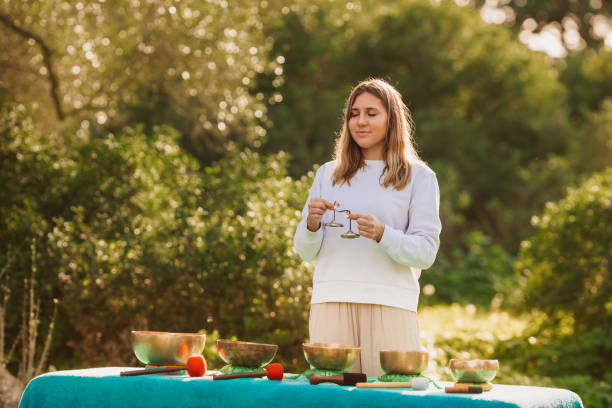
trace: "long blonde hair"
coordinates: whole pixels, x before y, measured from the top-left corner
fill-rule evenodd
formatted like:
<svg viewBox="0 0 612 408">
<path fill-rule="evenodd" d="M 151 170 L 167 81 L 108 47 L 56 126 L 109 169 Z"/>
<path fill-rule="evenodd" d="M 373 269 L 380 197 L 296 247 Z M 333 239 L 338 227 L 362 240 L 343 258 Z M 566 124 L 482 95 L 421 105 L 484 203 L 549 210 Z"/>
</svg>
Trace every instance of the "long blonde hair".
<svg viewBox="0 0 612 408">
<path fill-rule="evenodd" d="M 385 165 L 383 172 L 384 179 L 380 184 L 386 188 L 392 185 L 395 190 L 401 190 L 409 183 L 411 175 L 411 166 L 410 161 L 420 160 L 413 144 L 412 137 L 413 123 L 411 113 L 402 100 L 401 94 L 392 86 L 384 80 L 378 79 L 368 79 L 355 86 L 348 97 L 344 110 L 344 116 L 342 128 L 336 140 L 334 159 L 338 161 L 332 179 L 332 185 L 346 183 L 350 186 L 350 181 L 357 171 L 366 165 L 360 148 L 351 136 L 348 124 L 352 107 L 356 98 L 361 94 L 367 92 L 377 97 L 386 109 L 388 115 L 387 132 L 383 157 Z"/>
</svg>

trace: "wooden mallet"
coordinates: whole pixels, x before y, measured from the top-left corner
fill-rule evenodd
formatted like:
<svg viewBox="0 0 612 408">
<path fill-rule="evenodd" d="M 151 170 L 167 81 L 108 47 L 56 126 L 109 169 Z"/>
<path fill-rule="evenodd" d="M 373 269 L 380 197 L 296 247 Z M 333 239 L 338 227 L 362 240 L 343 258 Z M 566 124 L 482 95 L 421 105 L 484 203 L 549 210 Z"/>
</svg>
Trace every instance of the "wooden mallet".
<svg viewBox="0 0 612 408">
<path fill-rule="evenodd" d="M 120 376 L 135 376 L 159 373 L 165 373 L 186 370 L 191 377 L 200 377 L 205 375 L 207 367 L 206 361 L 203 355 L 193 355 L 188 358 L 185 366 L 159 367 L 161 368 L 143 369 L 120 372 Z"/>
<path fill-rule="evenodd" d="M 310 383 L 314 385 L 328 382 L 333 383 L 344 386 L 355 386 L 355 384 L 362 382 L 366 382 L 367 378 L 366 374 L 360 373 L 345 373 L 334 376 L 324 376 L 312 373 L 310 376 Z"/>
<path fill-rule="evenodd" d="M 484 389 L 483 390 L 483 386 L 479 385 L 457 384 L 453 385 L 455 386 L 446 386 L 445 388 L 445 392 L 448 393 L 483 393 Z"/>
<path fill-rule="evenodd" d="M 284 369 L 282 365 L 278 363 L 272 363 L 265 367 L 266 371 L 246 372 L 242 373 L 222 374 L 213 376 L 213 380 L 224 380 L 244 378 L 257 378 L 266 376 L 270 380 L 282 380 L 284 373 Z"/>
</svg>

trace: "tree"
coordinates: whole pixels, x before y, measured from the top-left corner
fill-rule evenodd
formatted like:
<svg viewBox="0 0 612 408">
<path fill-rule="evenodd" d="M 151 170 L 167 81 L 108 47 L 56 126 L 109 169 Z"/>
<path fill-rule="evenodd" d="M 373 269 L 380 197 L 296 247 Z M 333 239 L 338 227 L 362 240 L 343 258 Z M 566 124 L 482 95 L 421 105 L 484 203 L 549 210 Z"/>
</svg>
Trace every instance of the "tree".
<svg viewBox="0 0 612 408">
<path fill-rule="evenodd" d="M 588 49 L 581 53 L 568 56 L 565 66 L 562 68 L 560 79 L 568 89 L 570 112 L 575 120 L 579 122 L 584 121 L 589 114 L 601 108 L 603 101 L 612 94 L 612 51 L 603 47 L 597 50 Z"/>
<path fill-rule="evenodd" d="M 532 222 L 537 231 L 534 235 L 522 243 L 516 270 L 522 280 L 518 302 L 525 309 L 536 308 L 549 315 L 539 329 L 555 329 L 555 342 L 566 342 L 566 350 L 581 358 L 565 358 L 556 365 L 565 364 L 564 370 L 573 373 L 584 372 L 585 368 L 593 375 L 599 378 L 611 375 L 606 361 L 612 356 L 612 345 L 609 340 L 612 333 L 612 310 L 610 299 L 612 288 L 610 262 L 612 255 L 612 166 L 604 171 L 593 175 L 576 188 L 568 189 L 567 196 L 558 202 L 548 202 L 541 216 L 534 216 Z"/>
<path fill-rule="evenodd" d="M 268 64 L 264 56 L 268 45 L 262 35 L 261 6 L 242 1 L 229 3 L 225 0 L 176 2 L 171 0 L 92 2 L 54 0 L 42 2 L 1 2 L 0 8 L 0 84 L 15 101 L 38 106 L 37 125 L 46 132 L 78 126 L 92 130 L 97 126 L 116 132 L 127 124 L 144 123 L 149 131 L 155 125 L 169 124 L 181 132 L 184 145 L 206 163 L 222 155 L 225 141 L 230 140 L 246 145 L 258 145 L 266 130 L 256 122 L 265 120 L 265 108 L 260 100 L 247 92 L 256 74 L 275 68 L 275 63 Z"/>
<path fill-rule="evenodd" d="M 503 11 L 507 17 L 506 21 L 517 27 L 523 27 L 528 20 L 534 25 L 531 30 L 538 33 L 546 26 L 552 24 L 560 28 L 562 34 L 562 41 L 567 45 L 568 34 L 572 35 L 576 31 L 582 41 L 593 48 L 601 47 L 606 37 L 601 33 L 604 25 L 609 25 L 612 14 L 612 5 L 609 1 L 601 0 L 570 0 L 554 1 L 496 0 L 493 7 L 490 1 L 480 0 L 472 0 L 473 6 L 478 9 L 491 8 Z M 573 38 L 571 44 L 577 41 Z"/>
<path fill-rule="evenodd" d="M 516 40 L 506 27 L 487 24 L 473 11 L 443 2 L 439 6 L 428 1 L 405 1 L 392 3 L 366 2 L 355 3 L 351 9 L 335 2 L 322 1 L 309 6 L 309 12 L 290 11 L 275 25 L 269 27 L 268 35 L 275 39 L 270 58 L 283 57 L 283 81 L 260 79 L 261 89 L 269 100 L 268 116 L 274 125 L 268 133 L 268 150 L 289 150 L 295 157 L 293 174 L 302 174 L 315 162 L 321 163 L 330 159 L 334 136 L 339 127 L 344 100 L 355 83 L 369 76 L 388 78 L 400 91 L 414 113 L 417 144 L 422 155 L 438 173 L 443 195 L 444 242 L 458 242 L 467 230 L 478 228 L 512 253 L 527 230 L 531 210 L 544 203 L 536 183 L 525 189 L 525 169 L 568 152 L 571 127 L 567 119 L 566 91 L 558 79 L 557 71 L 544 56 L 530 51 Z M 273 97 L 278 94 L 283 97 L 280 103 Z"/>
<path fill-rule="evenodd" d="M 598 171 L 612 165 L 612 96 L 603 101 L 599 110 L 587 113 L 586 120 L 581 130 L 581 133 L 572 145 L 571 155 L 571 159 L 575 161 L 575 167 L 585 173 Z"/>
</svg>

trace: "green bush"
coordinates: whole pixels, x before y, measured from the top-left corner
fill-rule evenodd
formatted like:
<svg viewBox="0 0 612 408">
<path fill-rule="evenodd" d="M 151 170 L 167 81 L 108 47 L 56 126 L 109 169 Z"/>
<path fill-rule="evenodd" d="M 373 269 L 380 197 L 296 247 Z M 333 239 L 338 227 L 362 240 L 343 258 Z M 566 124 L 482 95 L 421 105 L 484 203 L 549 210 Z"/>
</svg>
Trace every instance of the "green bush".
<svg viewBox="0 0 612 408">
<path fill-rule="evenodd" d="M 569 189 L 566 197 L 555 203 L 548 203 L 542 215 L 533 217 L 532 222 L 538 232 L 523 243 L 516 266 L 521 282 L 515 299 L 522 309 L 538 308 L 548 317 L 533 327 L 532 334 L 542 345 L 529 364 L 543 374 L 551 375 L 568 374 L 589 374 L 599 379 L 611 375 L 608 362 L 612 357 L 612 286 L 609 262 L 612 256 L 612 167 L 602 172 L 594 174 L 578 187 Z"/>
<path fill-rule="evenodd" d="M 286 359 L 307 335 L 307 311 L 311 271 L 293 251 L 291 238 L 311 181 L 307 178 L 297 182 L 286 175 L 287 155 L 263 156 L 229 146 L 226 158 L 201 170 L 195 160 L 183 152 L 177 142 L 179 135 L 170 128 L 157 128 L 149 136 L 136 127 L 117 134 L 93 137 L 83 130 L 61 136 L 41 136 L 22 107 L 0 111 L 0 185 L 7 187 L 0 199 L 0 265 L 8 265 L 11 252 L 17 254 L 9 269 L 13 293 L 20 293 L 20 285 L 28 268 L 27 243 L 34 238 L 40 251 L 39 278 L 42 299 L 57 297 L 61 303 L 51 363 L 59 367 L 135 362 L 130 343 L 130 329 L 177 331 L 217 330 L 220 336 L 280 343 Z M 17 334 L 20 315 L 16 301 L 7 315 L 16 317 L 7 322 L 8 336 Z"/>
<path fill-rule="evenodd" d="M 594 378 L 584 371 L 550 372 L 542 364 L 562 361 L 573 365 L 572 360 L 580 360 L 581 356 L 568 353 L 573 343 L 565 341 L 565 349 L 554 349 L 542 341 L 549 341 L 541 336 L 537 338 L 532 337 L 534 325 L 538 326 L 548 317 L 539 311 L 513 315 L 502 309 L 492 309 L 488 311 L 469 305 L 464 306 L 455 304 L 423 307 L 419 310 L 422 344 L 430 351 L 430 365 L 426 371 L 426 375 L 448 381 L 453 381 L 448 365 L 449 359 L 458 358 L 497 359 L 500 365 L 500 369 L 493 382 L 497 384 L 510 384 L 562 388 L 573 391 L 581 397 L 585 407 L 594 408 L 608 408 L 612 399 L 612 390 L 610 373 L 602 379 Z"/>
<path fill-rule="evenodd" d="M 516 283 L 513 273 L 513 259 L 501 246 L 492 243 L 490 238 L 476 230 L 468 234 L 463 242 L 456 245 L 450 256 L 446 256 L 442 253 L 438 256 L 438 260 L 430 270 L 423 271 L 420 281 L 423 292 L 421 299 L 422 305 L 429 305 L 441 303 L 470 303 L 480 306 L 490 307 L 492 301 L 500 302 Z M 431 287 L 425 287 L 429 285 L 433 285 L 433 294 Z"/>
</svg>

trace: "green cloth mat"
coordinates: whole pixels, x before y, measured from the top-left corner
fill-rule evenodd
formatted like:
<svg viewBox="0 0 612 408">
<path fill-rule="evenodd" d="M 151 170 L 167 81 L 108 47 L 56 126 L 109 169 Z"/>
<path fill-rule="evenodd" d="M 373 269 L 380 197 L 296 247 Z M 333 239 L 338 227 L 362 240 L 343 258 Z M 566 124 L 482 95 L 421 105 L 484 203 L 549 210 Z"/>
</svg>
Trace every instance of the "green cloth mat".
<svg viewBox="0 0 612 408">
<path fill-rule="evenodd" d="M 463 408 L 584 408 L 580 399 L 574 392 L 562 389 L 495 384 L 491 392 L 480 394 L 447 394 L 432 387 L 425 391 L 417 391 L 409 389 L 361 389 L 330 384 L 310 385 L 307 379 L 302 376 L 294 380 L 273 381 L 265 379 L 244 379 L 213 381 L 211 377 L 168 376 L 154 375 L 120 377 L 119 372 L 134 368 L 122 367 L 108 367 L 82 370 L 62 371 L 45 374 L 30 381 L 20 403 L 20 408 L 57 408 L 61 407 L 80 408 L 203 408 L 308 408 L 313 407 L 336 408 L 351 408 L 367 406 L 373 408 L 440 408 L 444 407 Z"/>
<path fill-rule="evenodd" d="M 378 381 L 383 382 L 408 382 L 415 378 L 420 377 L 428 379 L 430 383 L 431 383 L 438 389 L 442 388 L 433 380 L 421 374 L 417 375 L 390 374 L 384 374 L 378 377 Z"/>
<path fill-rule="evenodd" d="M 312 373 L 324 376 L 332 376 L 340 374 L 347 371 L 319 370 L 321 369 L 310 369 L 301 374 L 285 374 L 284 379 L 296 379 L 301 376 L 303 376 L 308 379 Z M 256 368 L 236 366 L 231 365 L 227 364 L 219 370 L 223 374 L 228 374 L 259 371 L 265 370 L 262 368 Z"/>
<path fill-rule="evenodd" d="M 333 376 L 346 372 L 346 371 L 325 370 L 317 369 L 310 369 L 301 374 L 306 378 L 309 378 L 311 374 L 315 374 L 325 376 Z"/>
<path fill-rule="evenodd" d="M 391 374 L 384 374 L 377 378 L 381 382 L 405 382 L 410 381 L 414 378 L 419 377 L 419 375 L 413 375 Z"/>
</svg>

